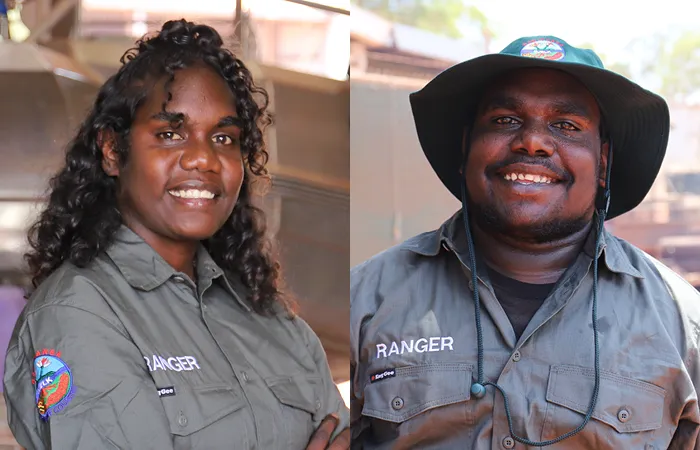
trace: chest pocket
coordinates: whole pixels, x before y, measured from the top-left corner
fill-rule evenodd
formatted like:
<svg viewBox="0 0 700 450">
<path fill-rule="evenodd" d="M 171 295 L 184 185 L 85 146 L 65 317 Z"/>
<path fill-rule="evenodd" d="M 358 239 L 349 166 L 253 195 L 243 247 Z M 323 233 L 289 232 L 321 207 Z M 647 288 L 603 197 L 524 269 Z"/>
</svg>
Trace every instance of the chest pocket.
<svg viewBox="0 0 700 450">
<path fill-rule="evenodd" d="M 374 419 L 372 439 L 378 442 L 386 442 L 406 434 L 419 433 L 428 442 L 433 434 L 439 434 L 442 426 L 465 426 L 473 421 L 470 404 L 465 403 L 470 399 L 473 365 L 462 363 L 434 363 L 421 365 L 400 367 L 395 369 L 395 375 L 372 382 L 368 381 L 364 389 L 365 400 L 362 412 L 364 416 Z"/>
<path fill-rule="evenodd" d="M 281 412 L 281 420 L 279 425 L 284 427 L 285 440 L 288 444 L 288 448 L 305 448 L 315 428 L 314 423 L 323 419 L 317 416 L 324 406 L 322 396 L 323 384 L 322 377 L 300 374 L 291 376 L 266 378 L 265 382 L 268 387 L 280 404 Z"/>
<path fill-rule="evenodd" d="M 246 443 L 248 439 L 246 432 L 246 425 L 242 422 L 237 425 L 232 415 L 243 408 L 246 403 L 244 398 L 239 394 L 237 395 L 229 386 L 217 386 L 193 388 L 186 385 L 175 386 L 175 395 L 160 397 L 170 424 L 171 432 L 175 437 L 175 449 L 224 448 L 232 442 Z"/>
<path fill-rule="evenodd" d="M 601 445 L 599 435 L 609 436 L 611 440 L 605 440 L 611 447 L 595 447 L 602 449 L 632 448 L 639 438 L 635 433 L 648 432 L 661 428 L 663 414 L 665 407 L 665 390 L 653 384 L 606 371 L 601 371 L 600 388 L 598 399 L 593 415 L 593 419 L 581 433 L 580 439 L 591 437 L 591 445 Z M 571 430 L 578 426 L 588 409 L 594 386 L 594 369 L 568 365 L 551 366 L 546 399 L 548 403 L 542 439 L 548 440 Z M 604 432 L 598 433 L 587 430 L 596 422 L 610 427 L 618 433 Z"/>
</svg>

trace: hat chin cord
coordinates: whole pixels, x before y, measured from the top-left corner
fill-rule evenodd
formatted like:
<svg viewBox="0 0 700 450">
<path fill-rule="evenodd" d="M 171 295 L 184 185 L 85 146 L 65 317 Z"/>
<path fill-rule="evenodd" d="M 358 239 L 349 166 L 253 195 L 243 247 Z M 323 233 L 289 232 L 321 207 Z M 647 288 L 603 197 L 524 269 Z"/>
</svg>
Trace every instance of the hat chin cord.
<svg viewBox="0 0 700 450">
<path fill-rule="evenodd" d="M 477 381 L 471 385 L 471 394 L 478 399 L 482 398 L 486 392 L 486 386 L 492 386 L 500 392 L 503 397 L 504 404 L 510 435 L 516 441 L 529 446 L 543 447 L 558 443 L 575 435 L 582 431 L 590 420 L 598 400 L 600 384 L 600 351 L 597 325 L 598 289 L 598 260 L 604 225 L 610 202 L 610 178 L 612 162 L 612 143 L 610 141 L 606 171 L 605 187 L 597 191 L 595 206 L 597 213 L 597 221 L 595 255 L 593 263 L 593 277 L 592 324 L 594 339 L 594 358 L 595 380 L 594 387 L 589 406 L 584 418 L 578 427 L 556 438 L 541 442 L 536 442 L 518 436 L 514 433 L 512 419 L 507 396 L 504 390 L 496 383 L 484 380 L 483 365 L 484 356 L 483 343 L 483 334 L 481 320 L 481 308 L 479 295 L 475 253 L 473 241 L 470 229 L 466 197 L 466 179 L 461 183 L 463 219 L 467 238 L 472 278 L 477 336 L 478 357 L 477 364 Z M 466 151 L 465 153 L 462 174 L 466 173 Z"/>
</svg>

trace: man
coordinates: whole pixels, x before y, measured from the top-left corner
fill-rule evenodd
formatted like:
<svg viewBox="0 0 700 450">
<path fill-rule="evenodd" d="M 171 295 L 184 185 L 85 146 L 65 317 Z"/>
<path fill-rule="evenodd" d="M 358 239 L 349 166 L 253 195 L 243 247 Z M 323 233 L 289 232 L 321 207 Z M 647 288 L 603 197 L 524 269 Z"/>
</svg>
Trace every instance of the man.
<svg viewBox="0 0 700 450">
<path fill-rule="evenodd" d="M 698 406 L 700 311 L 700 294 L 677 275 L 646 254 L 605 231 L 603 222 L 631 210 L 643 200 L 659 172 L 669 136 L 669 109 L 662 98 L 605 69 L 593 51 L 576 48 L 551 35 L 517 39 L 498 54 L 479 57 L 446 70 L 410 99 L 421 147 L 441 181 L 464 206 L 438 230 L 419 235 L 360 264 L 351 272 L 352 406 L 353 449 L 500 449 L 545 447 L 555 449 L 699 449 L 700 413 Z"/>
</svg>

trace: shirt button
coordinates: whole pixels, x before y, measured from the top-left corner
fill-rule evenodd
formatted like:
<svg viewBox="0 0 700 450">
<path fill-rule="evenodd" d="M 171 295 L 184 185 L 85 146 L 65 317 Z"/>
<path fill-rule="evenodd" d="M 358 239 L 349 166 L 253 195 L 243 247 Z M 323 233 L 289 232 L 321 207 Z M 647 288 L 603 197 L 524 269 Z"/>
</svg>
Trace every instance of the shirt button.
<svg viewBox="0 0 700 450">
<path fill-rule="evenodd" d="M 248 382 L 249 380 L 249 378 L 246 372 L 242 372 L 242 377 L 244 382 Z"/>
<path fill-rule="evenodd" d="M 320 399 L 317 398 L 316 401 L 315 405 L 316 409 L 316 411 L 320 410 L 322 405 Z"/>
<path fill-rule="evenodd" d="M 630 412 L 626 409 L 623 408 L 618 411 L 617 417 L 620 422 L 624 423 L 628 421 L 631 416 Z"/>
<path fill-rule="evenodd" d="M 186 417 L 182 411 L 180 411 L 178 417 L 178 423 L 181 427 L 185 427 L 187 425 L 188 421 L 187 417 Z"/>
<path fill-rule="evenodd" d="M 515 440 L 512 437 L 508 436 L 509 437 L 505 437 L 502 442 L 503 447 L 507 449 L 511 449 L 514 448 L 515 444 Z"/>
<path fill-rule="evenodd" d="M 470 280 L 468 284 L 469 288 L 469 290 L 474 291 L 474 285 L 472 280 Z"/>
<path fill-rule="evenodd" d="M 513 362 L 517 362 L 520 361 L 521 357 L 521 353 L 520 352 L 516 350 L 513 354 L 512 356 L 512 360 Z"/>
<path fill-rule="evenodd" d="M 397 397 L 392 400 L 392 408 L 396 410 L 399 410 L 403 408 L 404 404 L 404 400 L 402 398 L 398 397 Z"/>
<path fill-rule="evenodd" d="M 207 310 L 208 307 L 206 306 L 208 305 L 202 304 L 201 308 L 203 309 L 201 310 Z"/>
<path fill-rule="evenodd" d="M 173 279 L 176 282 L 181 283 L 185 281 L 183 277 L 179 276 L 174 276 Z"/>
</svg>

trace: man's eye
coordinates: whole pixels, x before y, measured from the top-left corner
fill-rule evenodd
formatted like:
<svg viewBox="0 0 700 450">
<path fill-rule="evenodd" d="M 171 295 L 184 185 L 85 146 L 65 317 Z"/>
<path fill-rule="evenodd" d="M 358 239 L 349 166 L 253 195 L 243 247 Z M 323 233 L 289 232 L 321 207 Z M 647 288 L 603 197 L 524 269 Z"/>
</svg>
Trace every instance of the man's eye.
<svg viewBox="0 0 700 450">
<path fill-rule="evenodd" d="M 495 123 L 500 124 L 504 124 L 508 125 L 511 124 L 515 124 L 517 123 L 516 119 L 515 119 L 511 117 L 499 117 L 494 120 Z"/>
<path fill-rule="evenodd" d="M 555 127 L 563 130 L 570 131 L 580 131 L 577 127 L 572 124 L 568 122 L 560 122 L 553 125 L 555 126 Z"/>
</svg>

